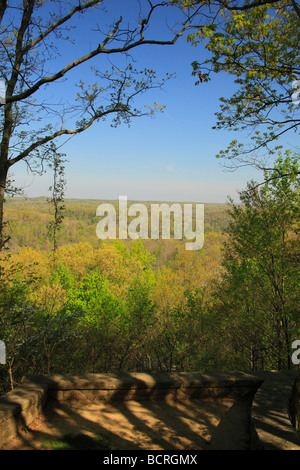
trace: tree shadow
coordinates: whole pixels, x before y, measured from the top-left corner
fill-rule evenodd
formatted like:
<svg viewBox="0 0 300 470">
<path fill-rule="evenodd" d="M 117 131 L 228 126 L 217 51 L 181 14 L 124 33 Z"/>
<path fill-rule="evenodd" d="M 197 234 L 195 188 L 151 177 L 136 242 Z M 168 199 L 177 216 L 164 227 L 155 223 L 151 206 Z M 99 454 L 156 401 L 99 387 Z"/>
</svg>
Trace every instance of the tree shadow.
<svg viewBox="0 0 300 470">
<path fill-rule="evenodd" d="M 255 398 L 255 402 L 253 409 L 257 425 L 261 433 L 263 433 L 266 441 L 265 447 L 271 450 L 281 449 L 284 442 L 288 443 L 288 445 L 294 445 L 300 448 L 300 437 L 297 433 L 293 420 L 291 404 L 291 398 L 294 386 L 299 382 L 300 371 L 281 370 L 283 371 L 261 371 L 255 372 L 256 375 L 262 377 L 264 381 L 263 385 L 259 391 Z"/>
<path fill-rule="evenodd" d="M 40 450 L 46 442 L 50 445 L 56 441 L 63 442 L 69 450 L 198 450 L 237 449 L 244 448 L 248 437 L 250 412 L 253 395 L 237 400 L 227 399 L 209 399 L 193 395 L 183 398 L 179 390 L 172 386 L 172 374 L 165 373 L 163 382 L 151 374 L 153 381 L 152 388 L 144 381 L 131 374 L 121 374 L 116 376 L 123 386 L 110 392 L 109 397 L 96 400 L 74 401 L 59 403 L 54 393 L 48 400 L 44 409 L 39 418 L 32 423 L 27 433 L 20 433 L 17 445 L 21 448 Z"/>
</svg>

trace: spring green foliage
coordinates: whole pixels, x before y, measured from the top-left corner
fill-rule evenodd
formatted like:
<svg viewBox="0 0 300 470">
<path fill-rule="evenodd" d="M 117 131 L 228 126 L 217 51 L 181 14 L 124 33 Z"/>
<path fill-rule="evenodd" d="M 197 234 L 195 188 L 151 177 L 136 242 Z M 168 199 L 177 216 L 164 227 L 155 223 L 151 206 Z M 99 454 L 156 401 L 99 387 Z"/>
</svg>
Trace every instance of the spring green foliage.
<svg viewBox="0 0 300 470">
<path fill-rule="evenodd" d="M 1 302 L 1 327 L 0 336 L 7 344 L 7 365 L 2 367 L 0 372 L 7 387 L 13 386 L 26 373 L 77 372 L 92 371 L 157 370 L 190 369 L 201 354 L 202 344 L 199 340 L 198 322 L 200 317 L 203 325 L 205 306 L 208 302 L 209 284 L 219 270 L 222 243 L 225 237 L 220 228 L 226 226 L 227 216 L 223 205 L 210 205 L 206 211 L 208 223 L 205 248 L 198 252 L 185 252 L 183 241 L 175 240 L 99 241 L 96 236 L 95 230 L 98 220 L 95 215 L 98 202 L 88 201 L 65 201 L 66 209 L 59 244 L 56 250 L 56 264 L 52 263 L 52 246 L 47 237 L 35 236 L 39 233 L 38 225 L 33 223 L 40 217 L 40 228 L 44 230 L 52 214 L 46 199 L 31 200 L 13 199 L 8 201 L 7 207 L 16 244 L 11 246 L 9 258 L 1 260 L 2 275 L 7 277 L 6 289 L 0 291 Z M 22 328 L 11 328 L 14 317 L 11 312 L 19 312 Z M 73 236 L 68 239 L 68 225 L 79 218 L 79 224 L 74 229 Z M 20 235 L 26 233 L 32 246 L 27 246 L 27 239 L 17 235 L 17 220 L 19 224 Z M 11 341 L 7 331 L 16 332 L 16 341 Z M 23 289 L 16 295 L 19 284 Z M 43 241 L 50 243 L 42 248 Z M 93 227 L 93 232 L 89 233 L 89 226 Z M 218 233 L 211 230 L 218 227 Z"/>
<path fill-rule="evenodd" d="M 6 199 L 5 210 L 5 219 L 8 222 L 7 231 L 11 236 L 8 245 L 11 252 L 14 252 L 23 246 L 38 247 L 47 251 L 53 250 L 53 239 L 49 238 L 49 234 L 47 230 L 47 224 L 54 222 L 54 215 L 53 204 L 48 204 L 47 198 L 29 198 L 15 197 Z M 106 202 L 113 204 L 118 215 L 118 201 L 109 201 L 64 199 L 62 212 L 63 218 L 59 231 L 58 245 L 86 242 L 95 247 L 99 246 L 99 241 L 95 235 L 96 226 L 100 218 L 96 216 L 96 210 L 99 204 Z M 229 220 L 225 204 L 212 204 L 205 204 L 205 234 L 214 233 L 216 238 L 221 237 Z M 153 245 L 156 254 L 168 248 L 168 244 L 160 241 L 150 242 L 146 245 Z M 150 215 L 150 202 L 145 204 Z M 178 245 L 172 239 L 172 246 Z"/>
<path fill-rule="evenodd" d="M 234 77 L 234 90 L 231 96 L 221 98 L 220 111 L 216 114 L 217 118 L 216 129 L 244 132 L 245 138 L 243 142 L 233 139 L 226 150 L 221 150 L 217 156 L 225 159 L 223 163 L 231 169 L 246 163 L 254 164 L 262 168 L 266 167 L 264 157 L 277 154 L 280 143 L 280 137 L 285 133 L 293 131 L 299 134 L 299 103 L 292 101 L 292 95 L 295 91 L 292 87 L 293 82 L 300 79 L 300 57 L 299 50 L 300 10 L 298 4 L 289 0 L 275 0 L 268 2 L 251 2 L 219 1 L 210 1 L 210 21 L 202 25 L 198 25 L 195 31 L 188 35 L 188 40 L 192 45 L 203 44 L 208 52 L 208 58 L 201 63 L 195 59 L 193 65 L 193 73 L 197 78 L 196 85 L 210 80 L 214 73 L 225 73 Z M 191 4 L 200 2 L 185 2 Z"/>
<path fill-rule="evenodd" d="M 56 264 L 52 263 L 52 252 L 38 247 L 16 247 L 8 254 L 2 253 L 0 261 L 0 337 L 7 345 L 7 365 L 1 365 L 2 391 L 14 386 L 26 373 L 71 373 L 139 371 L 158 371 L 281 369 L 296 367 L 291 361 L 291 344 L 299 336 L 299 186 L 297 157 L 288 153 L 279 156 L 273 169 L 265 172 L 265 181 L 261 186 L 251 181 L 240 195 L 241 204 L 230 203 L 226 233 L 206 232 L 204 247 L 198 251 L 186 251 L 182 240 L 168 240 L 98 241 L 94 246 L 88 242 L 61 244 L 56 251 Z M 43 211 L 48 203 L 42 201 Z"/>
<path fill-rule="evenodd" d="M 238 349 L 245 355 L 245 365 L 250 352 L 253 367 L 261 367 L 290 368 L 290 344 L 299 334 L 299 314 L 300 310 L 299 297 L 299 256 L 300 190 L 299 181 L 295 175 L 299 168 L 298 158 L 287 154 L 284 159 L 281 155 L 272 170 L 265 172 L 266 183 L 260 188 L 253 182 L 249 183 L 247 190 L 242 192 L 240 196 L 243 206 L 233 204 L 231 208 L 232 219 L 228 229 L 229 237 L 225 244 L 224 266 L 225 272 L 220 288 L 223 293 L 221 313 L 224 318 L 224 331 L 228 316 L 233 327 L 227 336 L 234 340 Z"/>
</svg>

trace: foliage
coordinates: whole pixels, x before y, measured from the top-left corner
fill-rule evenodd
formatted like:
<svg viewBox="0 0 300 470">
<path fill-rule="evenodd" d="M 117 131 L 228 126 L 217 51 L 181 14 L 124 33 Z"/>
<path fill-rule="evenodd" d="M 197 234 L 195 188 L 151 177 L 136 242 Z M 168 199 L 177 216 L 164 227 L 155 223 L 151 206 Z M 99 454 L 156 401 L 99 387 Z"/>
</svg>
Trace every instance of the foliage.
<svg viewBox="0 0 300 470">
<path fill-rule="evenodd" d="M 249 183 L 247 190 L 240 195 L 243 206 L 233 204 L 231 209 L 232 221 L 229 227 L 229 238 L 226 243 L 224 263 L 225 270 L 220 288 L 223 298 L 221 307 L 226 324 L 230 323 L 232 327 L 229 331 L 230 340 L 247 356 L 249 365 L 258 361 L 262 367 L 291 368 L 290 357 L 291 343 L 299 332 L 299 221 L 299 179 L 291 176 L 293 170 L 299 166 L 298 159 L 287 154 L 284 158 L 279 156 L 273 171 L 267 171 L 265 175 L 266 182 L 259 191 L 255 183 Z"/>
<path fill-rule="evenodd" d="M 209 56 L 200 64 L 196 59 L 193 64 L 193 73 L 197 78 L 196 84 L 204 83 L 211 79 L 212 73 L 226 73 L 234 78 L 234 93 L 228 98 L 224 97 L 220 99 L 220 111 L 216 114 L 217 118 L 216 129 L 235 131 L 245 131 L 245 142 L 239 142 L 234 138 L 226 150 L 221 150 L 218 156 L 224 158 L 224 164 L 231 169 L 247 164 L 255 165 L 260 168 L 267 168 L 266 160 L 271 155 L 276 155 L 279 147 L 277 142 L 285 132 L 299 132 L 299 102 L 292 100 L 292 96 L 295 91 L 291 85 L 300 77 L 299 41 L 300 9 L 296 2 L 288 0 L 272 0 L 268 2 L 210 1 L 210 22 L 196 27 L 196 31 L 188 35 L 188 41 L 192 44 L 204 44 Z"/>
<path fill-rule="evenodd" d="M 291 368 L 291 345 L 299 333 L 299 198 L 298 157 L 288 152 L 279 156 L 272 170 L 266 171 L 264 184 L 249 182 L 248 187 L 240 193 L 240 203 L 235 204 L 230 200 L 228 224 L 226 234 L 207 232 L 204 247 L 199 251 L 186 251 L 180 240 L 156 240 L 153 245 L 150 240 L 114 241 L 97 242 L 94 246 L 88 242 L 64 244 L 57 247 L 55 264 L 51 249 L 24 246 L 0 255 L 0 336 L 7 346 L 7 364 L 1 367 L 2 392 L 11 388 L 27 373 L 62 373 L 156 371 L 279 369 Z M 30 211 L 32 201 L 24 201 L 25 222 Z M 43 211 L 48 207 L 46 201 L 33 201 Z M 69 212 L 81 213 L 76 206 L 69 206 Z"/>
<path fill-rule="evenodd" d="M 34 248 L 38 247 L 46 251 L 53 251 L 53 244 L 48 235 L 47 225 L 54 221 L 52 207 L 48 202 L 47 198 L 29 198 L 15 197 L 6 199 L 4 217 L 8 224 L 7 233 L 12 235 L 7 245 L 10 252 L 15 252 L 25 246 Z M 63 199 L 63 222 L 59 231 L 59 245 L 68 245 L 82 243 L 87 243 L 93 247 L 98 247 L 100 243 L 95 231 L 98 220 L 96 216 L 96 208 L 104 201 L 67 199 Z M 220 246 L 230 218 L 226 211 L 226 204 L 207 203 L 204 208 L 205 214 L 205 225 L 206 247 Z M 167 251 L 173 251 L 182 244 L 180 240 L 146 240 L 145 245 L 151 253 L 160 253 L 160 257 L 167 255 Z M 109 201 L 117 211 L 118 207 L 117 201 Z M 150 210 L 150 203 L 145 202 L 146 207 Z M 117 231 L 118 229 L 118 216 L 117 218 Z"/>
<path fill-rule="evenodd" d="M 174 258 L 174 266 L 159 265 L 153 253 L 147 250 L 141 240 L 135 240 L 127 247 L 124 242 L 102 243 L 96 249 L 87 243 L 61 246 L 57 249 L 57 262 L 53 265 L 51 251 L 46 252 L 36 248 L 22 248 L 16 253 L 11 253 L 7 260 L 3 254 L 1 265 L 6 276 L 11 272 L 7 289 L 3 290 L 3 300 L 1 337 L 8 345 L 8 351 L 14 351 L 14 365 L 9 372 L 9 364 L 3 367 L 4 384 L 12 386 L 26 373 L 81 372 L 91 371 L 116 372 L 124 370 L 182 370 L 193 367 L 202 347 L 198 329 L 199 301 L 204 306 L 208 296 L 204 295 L 207 276 L 194 279 L 186 290 L 188 270 L 183 277 L 179 272 L 185 261 L 181 253 L 180 267 Z M 194 267 L 199 260 L 198 274 L 201 270 L 201 257 L 195 253 Z M 22 321 L 20 329 L 12 325 L 19 317 Z M 195 288 L 201 284 L 203 290 L 200 296 Z M 11 312 L 12 308 L 20 316 L 15 318 Z M 22 345 L 17 351 L 13 349 L 15 344 Z M 203 262 L 202 269 L 206 272 L 207 266 Z M 194 254 L 189 253 L 190 260 Z"/>
<path fill-rule="evenodd" d="M 30 279 L 26 283 L 22 278 L 22 274 L 24 267 L 20 264 L 4 268 L 2 263 L 0 267 L 0 336 L 6 347 L 6 357 L 8 380 L 12 389 L 15 383 L 14 378 L 14 372 L 26 364 L 26 359 L 24 359 L 24 352 L 28 345 L 36 321 L 34 308 L 28 297 L 28 291 L 27 287 L 30 282 L 34 283 L 35 278 L 28 269 Z M 4 257 L 4 267 L 10 256 L 6 255 Z M 1 375 L 3 378 L 3 372 L 1 369 Z"/>
</svg>

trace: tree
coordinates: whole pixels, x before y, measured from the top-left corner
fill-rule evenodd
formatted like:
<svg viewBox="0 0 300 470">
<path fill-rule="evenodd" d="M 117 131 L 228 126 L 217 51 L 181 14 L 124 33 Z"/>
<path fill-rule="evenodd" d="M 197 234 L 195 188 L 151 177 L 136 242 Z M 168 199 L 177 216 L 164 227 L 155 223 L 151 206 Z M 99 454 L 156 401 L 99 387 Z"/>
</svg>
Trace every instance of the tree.
<svg viewBox="0 0 300 470">
<path fill-rule="evenodd" d="M 63 155 L 57 152 L 53 145 L 53 161 L 49 165 L 53 170 L 53 185 L 48 189 L 52 192 L 52 196 L 50 200 L 48 200 L 49 204 L 53 207 L 54 211 L 53 218 L 47 225 L 48 232 L 49 236 L 53 243 L 53 248 L 54 260 L 55 262 L 55 256 L 58 245 L 58 232 L 61 230 L 64 217 L 63 212 L 65 208 L 63 202 L 66 182 L 64 178 L 64 160 L 62 159 Z"/>
<path fill-rule="evenodd" d="M 221 103 L 214 129 L 245 132 L 245 141 L 232 140 L 227 149 L 222 149 L 216 157 L 224 158 L 224 166 L 231 170 L 247 165 L 254 165 L 261 169 L 271 169 L 267 161 L 270 156 L 275 156 L 279 149 L 280 137 L 289 132 L 299 133 L 300 117 L 299 113 L 300 101 L 297 97 L 297 88 L 300 89 L 300 65 L 299 42 L 300 8 L 295 0 L 213 0 L 208 2 L 211 16 L 211 21 L 205 25 L 197 25 L 196 31 L 188 36 L 188 41 L 195 45 L 203 43 L 210 56 L 202 62 L 193 61 L 193 73 L 197 78 L 196 85 L 210 80 L 213 73 L 226 73 L 233 76 L 236 90 L 229 98 L 220 98 Z M 198 5 L 199 1 L 182 3 Z"/>
<path fill-rule="evenodd" d="M 161 86 L 170 78 L 169 74 L 163 79 L 157 80 L 153 69 L 137 70 L 128 62 L 130 52 L 136 48 L 148 45 L 173 45 L 188 27 L 191 20 L 189 14 L 180 15 L 182 20 L 176 30 L 165 30 L 165 38 L 159 39 L 151 36 L 150 27 L 154 16 L 166 10 L 172 2 L 168 1 L 157 2 L 145 1 L 136 3 L 136 23 L 132 23 L 129 17 L 127 22 L 121 17 L 105 30 L 101 30 L 98 24 L 100 20 L 105 22 L 104 16 L 111 3 L 104 0 L 79 0 L 74 7 L 74 2 L 57 2 L 42 0 L 20 0 L 11 4 L 2 0 L 0 8 L 0 78 L 5 82 L 6 94 L 0 105 L 1 119 L 0 152 L 0 250 L 7 240 L 3 230 L 3 207 L 5 194 L 8 190 L 8 175 L 14 165 L 21 161 L 25 161 L 31 171 L 40 171 L 44 162 L 48 159 L 51 143 L 64 136 L 68 138 L 82 133 L 95 123 L 111 117 L 111 125 L 117 125 L 122 122 L 129 123 L 131 119 L 161 109 L 157 103 L 147 112 L 137 109 L 134 104 L 136 99 L 150 89 Z M 54 87 L 61 79 L 74 81 L 72 74 L 78 68 L 84 73 L 92 72 L 98 80 L 87 86 L 81 79 L 76 85 L 78 89 L 77 98 L 69 105 L 63 95 L 51 103 L 46 87 Z M 78 52 L 70 61 L 70 54 L 75 54 L 67 48 L 72 40 L 69 32 L 75 27 L 78 16 L 83 24 L 85 17 L 94 22 L 94 29 L 87 41 L 94 43 L 88 52 L 88 44 L 80 44 L 79 49 L 87 49 L 82 55 Z M 100 56 L 108 57 L 115 56 L 121 61 L 119 65 L 100 64 Z M 96 64 L 92 64 L 92 60 L 97 58 Z M 77 31 L 82 26 L 78 22 Z M 87 37 L 83 30 L 82 38 Z M 91 64 L 91 70 L 86 68 Z"/>
<path fill-rule="evenodd" d="M 6 363 L 1 372 L 1 378 L 0 393 L 3 393 L 7 387 L 13 389 L 17 378 L 18 374 L 24 374 L 24 368 L 22 368 L 27 359 L 25 352 L 36 323 L 35 314 L 35 310 L 32 302 L 29 298 L 29 289 L 31 284 L 35 282 L 35 275 L 29 268 L 27 271 L 28 277 L 25 281 L 22 277 L 24 270 L 24 265 L 20 262 L 15 263 L 9 259 L 10 255 L 5 256 L 3 251 L 0 266 L 0 336 L 6 346 Z M 6 269 L 3 268 L 5 263 Z"/>
<path fill-rule="evenodd" d="M 80 341 L 77 347 L 76 358 L 74 361 L 85 371 L 89 370 L 93 372 L 108 371 L 119 369 L 119 357 L 122 353 L 124 345 L 124 332 L 121 327 L 123 323 L 122 318 L 124 315 L 125 309 L 124 302 L 110 291 L 108 280 L 96 271 L 92 271 L 86 276 L 82 280 L 79 286 L 68 292 L 68 300 L 66 303 L 66 310 L 67 316 L 78 315 L 78 322 L 77 329 L 80 333 Z"/>
<path fill-rule="evenodd" d="M 224 273 L 221 288 L 222 303 L 221 308 L 225 316 L 226 329 L 237 347 L 242 351 L 247 351 L 249 361 L 253 364 L 256 359 L 252 356 L 258 353 L 263 356 L 264 362 L 278 369 L 291 367 L 291 344 L 299 329 L 299 261 L 300 193 L 299 178 L 295 177 L 300 168 L 296 157 L 288 153 L 284 156 L 280 155 L 272 171 L 265 171 L 265 183 L 260 189 L 255 182 L 250 182 L 247 189 L 240 194 L 241 204 L 232 204 L 229 211 L 233 219 L 228 228 L 229 238 L 225 244 Z"/>
</svg>

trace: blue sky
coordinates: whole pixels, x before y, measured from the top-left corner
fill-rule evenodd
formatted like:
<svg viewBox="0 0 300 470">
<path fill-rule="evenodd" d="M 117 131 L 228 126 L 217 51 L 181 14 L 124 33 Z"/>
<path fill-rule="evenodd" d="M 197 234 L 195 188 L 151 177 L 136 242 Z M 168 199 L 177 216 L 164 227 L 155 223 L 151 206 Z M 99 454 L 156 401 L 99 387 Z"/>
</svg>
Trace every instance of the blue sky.
<svg viewBox="0 0 300 470">
<path fill-rule="evenodd" d="M 232 78 L 225 75 L 215 75 L 210 82 L 195 87 L 191 64 L 193 60 L 202 60 L 206 52 L 200 47 L 194 48 L 182 38 L 175 46 L 147 46 L 136 49 L 132 52 L 137 68 L 151 67 L 156 70 L 157 74 L 176 73 L 176 78 L 170 80 L 162 90 L 154 90 L 143 96 L 143 103 L 152 104 L 155 100 L 166 107 L 164 113 L 158 114 L 153 118 L 144 117 L 133 120 L 129 128 L 124 124 L 116 128 L 111 128 L 108 123 L 98 123 L 85 132 L 65 143 L 60 151 L 66 153 L 66 174 L 67 184 L 65 198 L 116 199 L 121 195 L 126 195 L 131 200 L 214 202 L 226 202 L 227 196 L 236 198 L 236 191 L 244 188 L 249 179 L 261 180 L 261 174 L 255 169 L 248 167 L 232 172 L 226 172 L 219 161 L 215 156 L 221 149 L 225 149 L 233 138 L 240 138 L 236 133 L 211 130 L 216 121 L 215 113 L 219 110 L 219 97 L 233 94 L 234 84 Z M 51 173 L 42 177 L 27 174 L 25 164 L 19 164 L 13 171 L 16 183 L 24 186 L 26 196 L 49 196 L 48 188 L 51 183 Z M 88 32 L 93 19 L 91 15 L 85 19 L 80 19 L 80 26 L 72 33 L 76 40 L 76 48 L 70 46 L 70 56 L 87 52 L 89 47 L 93 47 L 93 41 Z M 158 16 L 153 26 L 156 35 L 160 34 L 165 25 L 165 17 Z M 63 94 L 75 93 L 74 87 L 64 84 L 58 84 L 53 93 L 61 88 Z M 111 0 L 115 6 L 114 15 L 118 19 L 120 7 L 129 6 L 128 2 Z M 78 68 L 71 77 L 70 82 L 86 77 L 84 68 Z M 101 64 L 95 60 L 91 63 L 104 67 L 106 58 L 101 59 Z M 290 141 L 295 144 L 290 136 L 286 138 L 288 147 Z M 130 14 L 134 11 L 129 9 L 126 14 Z M 168 17 L 171 25 L 173 18 Z M 65 64 L 65 55 L 61 63 Z M 117 58 L 111 58 L 117 64 Z M 130 5 L 137 3 L 133 0 Z M 174 21 L 176 16 L 174 9 Z"/>
</svg>

